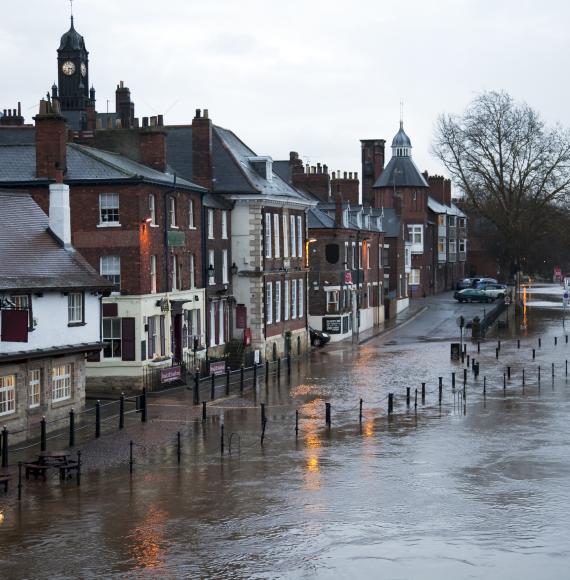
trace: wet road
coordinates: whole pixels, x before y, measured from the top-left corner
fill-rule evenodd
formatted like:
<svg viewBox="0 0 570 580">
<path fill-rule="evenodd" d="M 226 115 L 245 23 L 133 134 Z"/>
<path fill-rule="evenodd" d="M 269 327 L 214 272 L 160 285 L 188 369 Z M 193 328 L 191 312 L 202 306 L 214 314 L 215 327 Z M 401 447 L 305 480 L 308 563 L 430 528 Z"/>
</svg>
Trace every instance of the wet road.
<svg viewBox="0 0 570 580">
<path fill-rule="evenodd" d="M 268 389 L 262 382 L 246 402 L 234 398 L 211 406 L 222 414 L 202 424 L 176 413 L 187 404 L 183 395 L 162 402 L 182 407 L 156 408 L 148 429 L 148 441 L 173 424 L 182 431 L 183 455 L 178 467 L 173 444 L 138 448 L 133 478 L 125 463 L 84 474 L 81 487 L 30 482 L 20 506 L 1 498 L 0 555 L 3 578 L 87 578 L 116 576 L 123 578 L 495 578 L 565 578 L 570 560 L 570 511 L 568 421 L 570 390 L 564 369 L 570 348 L 561 338 L 555 348 L 552 336 L 562 334 L 560 300 L 545 294 L 533 297 L 549 307 L 533 307 L 530 292 L 520 351 L 508 337 L 518 332 L 512 322 L 503 336 L 499 360 L 495 359 L 495 340 L 489 339 L 480 349 L 470 343 L 468 352 L 480 361 L 481 375 L 476 379 L 469 370 L 465 401 L 461 395 L 463 365 L 449 361 L 449 341 L 458 339 L 457 315 L 472 316 L 482 311 L 482 305 L 459 305 L 448 295 L 424 300 L 429 309 L 407 324 L 357 348 L 336 346 L 315 352 L 308 362 L 293 366 L 291 381 L 271 379 Z M 259 401 L 267 404 L 268 425 L 263 449 L 259 444 L 260 420 Z M 419 399 L 416 413 L 413 396 L 423 381 L 428 385 L 425 406 Z M 387 393 L 395 392 L 395 415 L 386 418 Z M 324 401 L 332 404 L 332 426 L 327 430 L 324 420 Z M 220 457 L 219 446 L 222 421 L 226 430 L 225 455 Z M 444 376 L 444 398 L 440 408 L 437 391 L 438 377 Z M 294 431 L 296 408 L 301 413 L 298 440 Z M 510 365 L 513 374 L 503 390 L 503 374 Z M 358 420 L 359 398 L 364 399 L 362 426 Z M 451 373 L 456 371 L 458 390 L 451 391 Z M 411 407 L 406 407 L 405 390 L 411 386 Z M 537 348 L 537 336 L 542 336 L 542 348 Z M 538 364 L 543 374 L 538 385 Z"/>
</svg>

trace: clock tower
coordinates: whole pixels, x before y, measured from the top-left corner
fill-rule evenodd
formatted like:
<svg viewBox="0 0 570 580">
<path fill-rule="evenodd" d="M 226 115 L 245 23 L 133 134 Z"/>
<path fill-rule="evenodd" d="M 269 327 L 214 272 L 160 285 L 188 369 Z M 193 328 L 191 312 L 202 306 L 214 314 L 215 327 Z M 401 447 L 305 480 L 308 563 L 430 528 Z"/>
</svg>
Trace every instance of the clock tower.
<svg viewBox="0 0 570 580">
<path fill-rule="evenodd" d="M 89 69 L 88 54 L 83 37 L 74 28 L 73 14 L 70 28 L 61 38 L 60 46 L 57 51 L 58 55 L 58 87 L 52 87 L 52 96 L 60 98 L 61 112 L 66 118 L 70 127 L 74 129 L 79 130 L 87 128 L 88 110 L 93 110 L 95 105 L 95 98 L 94 89 L 89 90 Z"/>
</svg>

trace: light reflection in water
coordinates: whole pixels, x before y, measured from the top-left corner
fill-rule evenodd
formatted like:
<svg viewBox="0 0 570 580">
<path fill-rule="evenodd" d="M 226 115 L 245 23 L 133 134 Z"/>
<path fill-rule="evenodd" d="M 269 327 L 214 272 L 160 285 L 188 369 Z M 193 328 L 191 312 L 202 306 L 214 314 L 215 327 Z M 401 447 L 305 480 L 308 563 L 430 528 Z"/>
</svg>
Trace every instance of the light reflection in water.
<svg viewBox="0 0 570 580">
<path fill-rule="evenodd" d="M 166 512 L 157 508 L 154 506 L 150 506 L 147 514 L 141 524 L 135 528 L 131 536 L 132 540 L 131 552 L 134 559 L 139 567 L 146 568 L 162 568 L 164 564 L 165 549 L 160 545 L 164 540 L 164 529 L 167 518 Z"/>
</svg>

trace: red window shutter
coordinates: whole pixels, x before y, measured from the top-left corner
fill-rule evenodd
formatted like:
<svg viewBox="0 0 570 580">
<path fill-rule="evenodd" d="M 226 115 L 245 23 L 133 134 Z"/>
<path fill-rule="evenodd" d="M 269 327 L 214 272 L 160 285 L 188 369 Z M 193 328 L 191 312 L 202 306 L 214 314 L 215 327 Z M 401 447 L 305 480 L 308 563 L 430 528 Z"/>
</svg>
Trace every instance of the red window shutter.
<svg viewBox="0 0 570 580">
<path fill-rule="evenodd" d="M 132 361 L 136 360 L 135 345 L 135 318 L 122 318 L 121 321 L 122 359 L 124 361 Z"/>
<path fill-rule="evenodd" d="M 28 310 L 1 310 L 1 341 L 6 342 L 28 342 L 28 319 L 29 315 Z"/>
</svg>

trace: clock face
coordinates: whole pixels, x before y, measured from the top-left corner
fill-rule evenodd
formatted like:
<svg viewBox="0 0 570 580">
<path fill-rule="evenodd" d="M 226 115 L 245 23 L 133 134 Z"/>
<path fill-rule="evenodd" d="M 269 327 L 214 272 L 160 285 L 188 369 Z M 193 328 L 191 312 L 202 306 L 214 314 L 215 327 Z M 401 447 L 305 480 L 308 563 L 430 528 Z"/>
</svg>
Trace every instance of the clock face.
<svg viewBox="0 0 570 580">
<path fill-rule="evenodd" d="M 67 61 L 63 63 L 62 67 L 62 71 L 65 75 L 70 76 L 74 74 L 75 72 L 75 67 L 74 63 L 70 61 Z"/>
<path fill-rule="evenodd" d="M 80 65 L 80 71 L 82 76 L 85 77 L 87 73 L 87 68 L 85 64 L 85 63 L 82 62 Z"/>
</svg>

